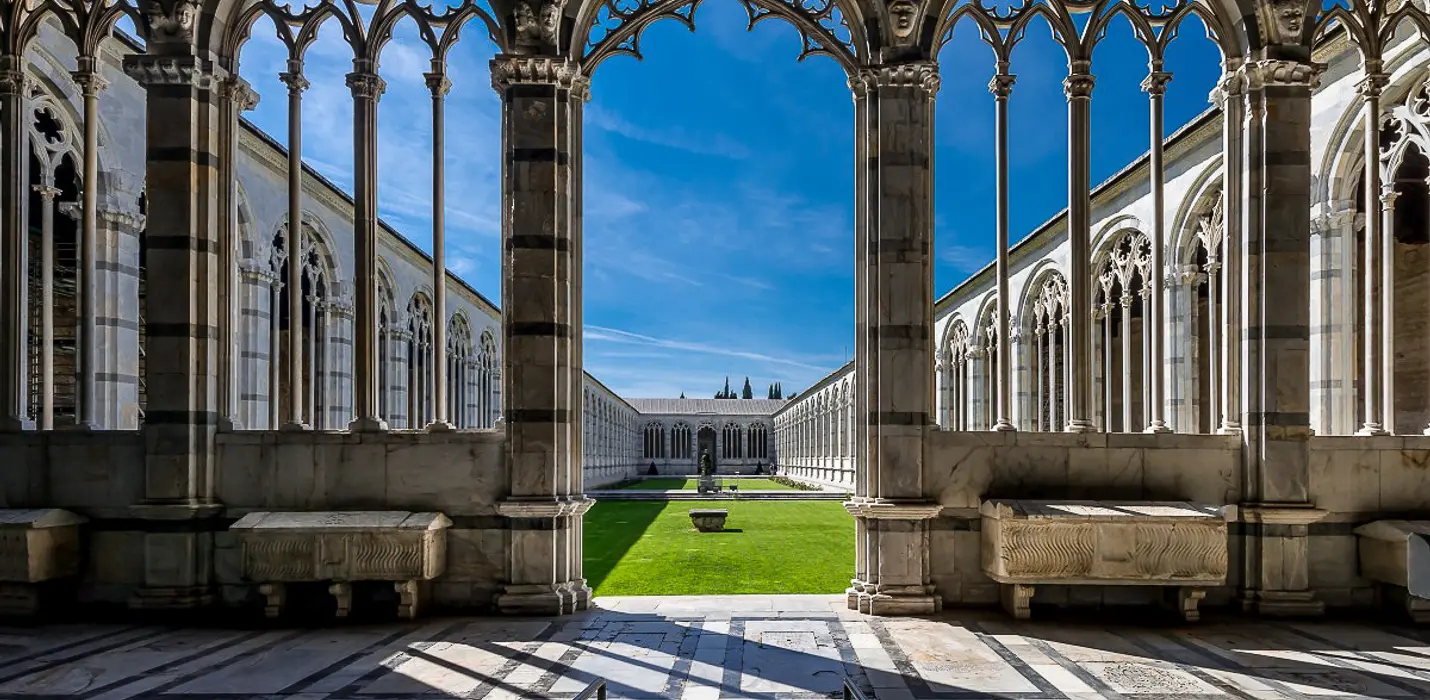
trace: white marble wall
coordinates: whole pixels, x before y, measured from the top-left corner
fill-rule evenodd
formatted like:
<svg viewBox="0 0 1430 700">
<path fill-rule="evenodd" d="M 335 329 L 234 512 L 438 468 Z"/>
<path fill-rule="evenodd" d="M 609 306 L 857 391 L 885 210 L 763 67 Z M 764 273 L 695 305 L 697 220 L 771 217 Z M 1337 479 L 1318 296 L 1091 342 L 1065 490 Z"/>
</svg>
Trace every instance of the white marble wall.
<svg viewBox="0 0 1430 700">
<path fill-rule="evenodd" d="M 582 414 L 583 437 L 582 446 L 582 471 L 585 489 L 597 489 L 645 473 L 641 470 L 641 431 L 645 423 L 633 408 L 617 395 L 588 374 L 583 373 L 584 383 Z"/>
<path fill-rule="evenodd" d="M 855 482 L 858 447 L 854 398 L 856 386 L 852 362 L 830 374 L 774 414 L 774 440 L 779 449 L 778 474 L 812 484 L 852 490 Z"/>
</svg>

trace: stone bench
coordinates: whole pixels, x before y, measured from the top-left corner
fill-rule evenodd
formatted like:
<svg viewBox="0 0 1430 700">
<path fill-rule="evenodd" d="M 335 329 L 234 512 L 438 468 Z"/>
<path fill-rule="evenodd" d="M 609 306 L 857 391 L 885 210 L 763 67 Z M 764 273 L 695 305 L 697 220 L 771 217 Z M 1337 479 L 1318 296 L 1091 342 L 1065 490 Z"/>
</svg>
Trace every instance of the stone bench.
<svg viewBox="0 0 1430 700">
<path fill-rule="evenodd" d="M 1361 576 L 1375 583 L 1378 603 L 1389 597 L 1403 599 L 1405 610 L 1416 623 L 1430 622 L 1430 521 L 1382 520 L 1363 525 L 1355 529 Z"/>
<path fill-rule="evenodd" d="M 1133 585 L 1178 587 L 1176 608 L 1186 621 L 1199 619 L 1198 603 L 1205 595 L 1205 587 L 1224 585 L 1228 566 L 1227 515 L 1222 507 L 1184 502 L 1140 502 L 988 500 L 980 507 L 982 571 L 1002 586 L 1002 604 L 1017 620 L 1030 617 L 1030 602 L 1037 585 Z"/>
<path fill-rule="evenodd" d="M 39 584 L 79 574 L 81 545 L 80 526 L 88 520 L 74 513 L 58 509 L 0 509 L 0 616 L 30 616 L 39 612 Z"/>
<path fill-rule="evenodd" d="M 265 615 L 277 618 L 286 600 L 286 583 L 330 582 L 329 591 L 337 600 L 337 617 L 347 617 L 352 605 L 352 581 L 391 581 L 399 597 L 399 616 L 410 619 L 418 615 L 424 584 L 444 573 L 446 562 L 446 530 L 452 523 L 442 512 L 415 513 L 400 511 L 360 511 L 356 512 L 256 512 L 248 514 L 230 527 L 241 545 L 241 577 L 256 584 L 266 599 Z"/>
</svg>

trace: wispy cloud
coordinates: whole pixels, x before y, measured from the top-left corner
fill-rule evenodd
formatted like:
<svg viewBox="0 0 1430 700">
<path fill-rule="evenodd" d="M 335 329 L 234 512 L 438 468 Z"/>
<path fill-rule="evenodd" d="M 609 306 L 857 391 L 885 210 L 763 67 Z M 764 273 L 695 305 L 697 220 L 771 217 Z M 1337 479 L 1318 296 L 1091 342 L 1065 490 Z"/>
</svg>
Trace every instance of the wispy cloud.
<svg viewBox="0 0 1430 700">
<path fill-rule="evenodd" d="M 815 365 L 796 359 L 797 355 L 775 355 L 739 349 L 721 344 L 712 344 L 650 336 L 602 326 L 586 325 L 584 329 L 584 337 L 586 341 L 618 343 L 654 347 L 755 361 L 788 366 L 811 371 L 831 371 L 832 367 Z"/>
<path fill-rule="evenodd" d="M 587 128 L 600 129 L 633 140 L 701 155 L 716 156 L 737 160 L 749 158 L 752 154 L 745 145 L 720 134 L 696 134 L 678 124 L 652 127 L 638 125 L 614 113 L 592 106 L 585 114 Z"/>
</svg>

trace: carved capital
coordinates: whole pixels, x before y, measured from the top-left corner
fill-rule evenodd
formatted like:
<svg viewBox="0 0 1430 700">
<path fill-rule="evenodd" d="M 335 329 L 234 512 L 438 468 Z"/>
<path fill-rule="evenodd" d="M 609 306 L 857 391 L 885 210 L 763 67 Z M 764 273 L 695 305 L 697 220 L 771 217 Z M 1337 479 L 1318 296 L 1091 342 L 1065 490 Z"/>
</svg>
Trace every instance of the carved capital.
<svg viewBox="0 0 1430 700">
<path fill-rule="evenodd" d="M 867 96 L 874 88 L 876 84 L 876 77 L 872 71 L 865 70 L 861 70 L 848 78 L 848 84 L 853 96 L 857 100 Z"/>
<path fill-rule="evenodd" d="M 571 90 L 583 95 L 589 84 L 589 78 L 581 74 L 576 64 L 562 59 L 546 57 L 536 57 L 499 55 L 490 62 L 493 89 L 500 93 L 514 85 L 548 85 Z"/>
<path fill-rule="evenodd" d="M 194 30 L 198 13 L 198 0 L 149 0 L 145 5 L 145 16 L 148 26 L 148 41 L 157 44 L 192 44 L 194 36 Z"/>
<path fill-rule="evenodd" d="M 423 74 L 426 85 L 434 97 L 443 97 L 447 95 L 451 88 L 452 84 L 444 72 L 428 72 Z"/>
<path fill-rule="evenodd" d="M 1153 71 L 1142 81 L 1141 86 L 1142 90 L 1153 96 L 1160 96 L 1165 94 L 1167 86 L 1172 80 L 1172 73 L 1164 71 Z"/>
<path fill-rule="evenodd" d="M 304 92 L 310 87 L 310 83 L 305 77 L 303 71 L 303 61 L 290 58 L 287 62 L 287 70 L 278 74 L 280 81 L 287 86 L 290 95 L 300 94 Z"/>
<path fill-rule="evenodd" d="M 927 92 L 931 98 L 938 93 L 941 83 L 936 64 L 926 61 L 883 66 L 875 68 L 875 78 L 877 86 L 881 88 L 918 88 Z"/>
<path fill-rule="evenodd" d="M 251 111 L 259 104 L 260 96 L 247 81 L 236 75 L 233 75 L 219 83 L 219 95 L 229 100 L 241 111 Z"/>
<path fill-rule="evenodd" d="M 1321 76 L 1325 68 L 1324 64 L 1307 63 L 1278 59 L 1264 59 L 1246 62 L 1240 70 L 1247 90 L 1254 91 L 1269 87 L 1301 87 L 1313 89 L 1319 86 Z"/>
<path fill-rule="evenodd" d="M 377 101 L 385 91 L 386 85 L 385 81 L 374 72 L 358 71 L 347 74 L 346 83 L 355 99 L 366 99 Z"/>
<path fill-rule="evenodd" d="M 1010 97 L 1013 88 L 1016 81 L 1016 76 L 1009 74 L 998 74 L 991 79 L 987 89 L 998 99 L 1006 99 Z"/>
<path fill-rule="evenodd" d="M 77 59 L 77 69 L 71 72 L 71 77 L 80 89 L 82 95 L 87 97 L 96 95 L 108 85 L 107 80 L 102 77 L 98 62 L 95 58 L 82 56 Z"/>
<path fill-rule="evenodd" d="M 1073 69 L 1063 82 L 1066 99 L 1070 100 L 1081 99 L 1085 100 L 1090 99 L 1095 85 L 1095 78 L 1089 71 L 1085 61 L 1075 62 Z"/>
<path fill-rule="evenodd" d="M 38 185 L 33 185 L 32 189 L 44 199 L 52 201 L 56 197 L 63 192 L 59 189 L 47 184 L 40 184 Z"/>
<path fill-rule="evenodd" d="M 1394 183 L 1388 184 L 1382 186 L 1380 196 L 1381 203 L 1388 213 L 1394 210 L 1395 204 L 1400 195 L 1396 190 Z"/>
<path fill-rule="evenodd" d="M 1224 110 L 1227 99 L 1236 99 L 1243 94 L 1245 86 L 1243 77 L 1238 64 L 1228 67 L 1219 80 L 1215 88 L 1209 93 L 1209 101 Z"/>
<path fill-rule="evenodd" d="M 187 86 L 202 90 L 211 90 L 215 83 L 215 76 L 208 64 L 193 56 L 165 56 L 138 54 L 126 56 L 124 60 L 124 72 L 131 78 L 145 86 Z"/>
<path fill-rule="evenodd" d="M 1389 84 L 1389 75 L 1379 71 L 1379 61 L 1368 60 L 1366 74 L 1356 85 L 1357 94 L 1364 100 L 1378 99 Z"/>
</svg>

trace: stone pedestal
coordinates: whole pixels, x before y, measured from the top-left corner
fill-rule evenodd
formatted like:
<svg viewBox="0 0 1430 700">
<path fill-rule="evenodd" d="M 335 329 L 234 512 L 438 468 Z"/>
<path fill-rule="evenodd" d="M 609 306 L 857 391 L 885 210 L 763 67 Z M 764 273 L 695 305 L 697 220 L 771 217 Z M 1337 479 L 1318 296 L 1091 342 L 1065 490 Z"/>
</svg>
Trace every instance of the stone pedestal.
<svg viewBox="0 0 1430 700">
<path fill-rule="evenodd" d="M 847 593 L 849 608 L 871 615 L 926 615 L 942 609 L 942 598 L 935 594 L 926 560 L 929 549 L 928 522 L 942 511 L 942 506 L 934 503 L 902 502 L 863 498 L 855 498 L 845 502 L 846 510 L 856 518 L 856 537 L 861 546 L 863 561 Z"/>
<path fill-rule="evenodd" d="M 29 616 L 39 612 L 39 585 L 47 581 L 75 575 L 80 571 L 80 527 L 87 519 L 68 511 L 56 509 L 14 510 L 0 510 L 0 616 Z"/>
<path fill-rule="evenodd" d="M 689 514 L 694 526 L 701 532 L 719 532 L 724 530 L 724 525 L 728 515 L 728 511 L 724 509 L 690 509 Z"/>
</svg>

